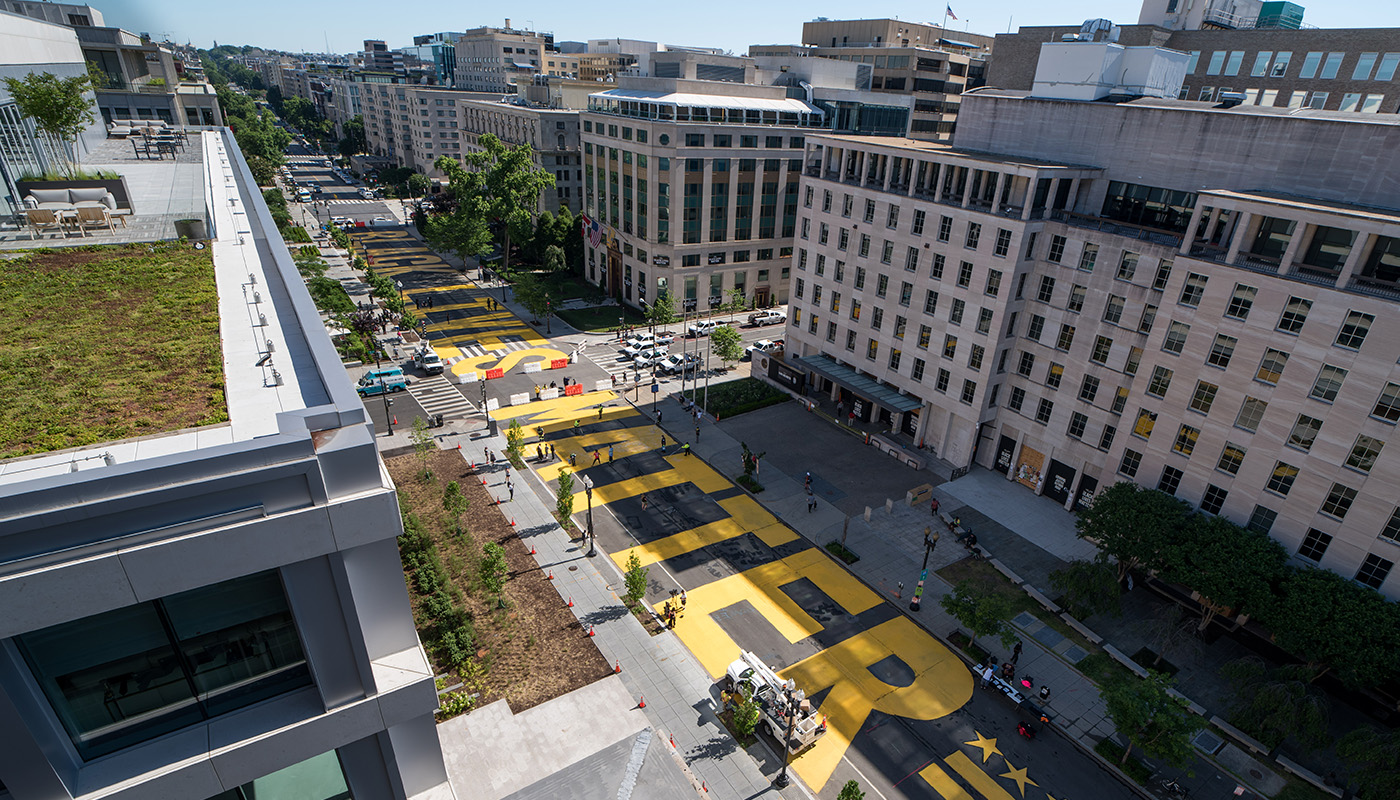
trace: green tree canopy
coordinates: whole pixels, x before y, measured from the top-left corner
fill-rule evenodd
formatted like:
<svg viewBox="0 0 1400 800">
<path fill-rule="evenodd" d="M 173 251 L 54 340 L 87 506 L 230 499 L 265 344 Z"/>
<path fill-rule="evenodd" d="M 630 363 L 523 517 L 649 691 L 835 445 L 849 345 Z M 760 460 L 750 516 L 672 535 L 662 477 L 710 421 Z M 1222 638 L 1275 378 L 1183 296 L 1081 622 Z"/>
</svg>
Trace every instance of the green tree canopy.
<svg viewBox="0 0 1400 800">
<path fill-rule="evenodd" d="M 739 332 L 730 325 L 720 325 L 713 330 L 710 335 L 710 344 L 712 352 L 727 366 L 731 362 L 737 361 L 743 356 L 742 341 Z"/>
<path fill-rule="evenodd" d="M 347 158 L 365 152 L 367 145 L 362 115 L 357 115 L 341 127 L 344 135 L 338 145 L 338 153 Z"/>
<path fill-rule="evenodd" d="M 533 149 L 527 142 L 510 148 L 493 134 L 485 134 L 476 141 L 480 149 L 463 155 L 464 166 L 476 175 L 472 193 L 484 199 L 488 218 L 499 225 L 504 270 L 509 268 L 512 233 L 533 222 L 541 193 L 554 185 L 554 176 L 533 164 Z"/>
<path fill-rule="evenodd" d="M 1109 613 L 1117 617 L 1122 614 L 1120 588 L 1117 582 L 1115 569 L 1101 557 L 1092 561 L 1082 560 L 1071 561 L 1065 568 L 1052 572 L 1049 576 L 1052 586 L 1064 595 L 1060 602 L 1075 615 L 1082 619 L 1101 613 Z"/>
<path fill-rule="evenodd" d="M 1224 664 L 1219 672 L 1230 682 L 1235 694 L 1230 717 L 1231 723 L 1248 733 L 1270 748 L 1272 756 L 1289 737 L 1308 747 L 1319 748 L 1328 744 L 1328 725 L 1330 710 L 1327 698 L 1311 684 L 1307 669 L 1292 665 L 1271 669 L 1258 657 L 1246 657 Z"/>
<path fill-rule="evenodd" d="M 426 196 L 432 185 L 431 180 L 425 175 L 416 172 L 409 176 L 407 183 L 411 196 Z"/>
<path fill-rule="evenodd" d="M 659 292 L 654 301 L 648 308 L 646 312 L 646 319 L 650 326 L 664 327 L 675 323 L 679 318 L 675 310 L 675 301 L 668 289 L 664 289 Z"/>
<path fill-rule="evenodd" d="M 1204 725 L 1203 720 L 1190 712 L 1186 702 L 1168 693 L 1170 682 L 1161 672 L 1149 671 L 1149 677 L 1144 679 L 1133 675 L 1119 677 L 1102 688 L 1108 716 L 1117 730 L 1128 742 L 1120 764 L 1125 762 L 1135 746 L 1152 757 L 1163 760 L 1175 766 L 1184 767 L 1194 755 L 1190 739 Z"/>
<path fill-rule="evenodd" d="M 1129 571 L 1140 566 L 1154 570 L 1165 566 L 1167 554 L 1174 549 L 1191 508 L 1184 502 L 1168 494 L 1125 481 L 1117 483 L 1101 492 L 1089 507 L 1081 512 L 1076 520 L 1077 536 L 1094 542 L 1118 561 L 1118 579 L 1122 580 Z"/>
<path fill-rule="evenodd" d="M 1287 570 L 1279 583 L 1277 592 L 1258 616 L 1273 635 L 1275 643 L 1308 664 L 1316 677 L 1330 671 L 1347 686 L 1358 689 L 1377 686 L 1397 675 L 1395 654 L 1400 651 L 1400 608 L 1374 590 L 1357 584 L 1331 571 L 1313 567 Z"/>
<path fill-rule="evenodd" d="M 1400 797 L 1400 732 L 1367 726 L 1350 731 L 1338 743 L 1337 752 L 1352 768 L 1351 781 L 1357 787 L 1361 797 L 1371 800 Z"/>
<path fill-rule="evenodd" d="M 494 252 L 493 238 L 490 228 L 490 202 L 483 191 L 481 173 L 466 170 L 454 159 L 443 156 L 436 160 L 435 167 L 447 175 L 449 189 L 455 204 L 448 213 L 436 213 L 429 216 L 425 224 L 425 236 L 434 247 L 450 252 L 463 259 L 482 257 Z"/>
<path fill-rule="evenodd" d="M 92 114 L 93 100 L 87 95 L 93 86 L 90 73 L 64 78 L 60 78 L 49 72 L 29 74 L 20 79 L 8 77 L 3 79 L 21 115 L 31 120 L 40 131 L 54 138 L 59 144 L 65 168 L 71 176 L 77 162 L 73 152 L 73 144 L 82 131 L 96 120 Z"/>
<path fill-rule="evenodd" d="M 1219 612 L 1228 608 L 1236 614 L 1256 612 L 1271 600 L 1273 586 L 1283 574 L 1288 554 L 1281 545 L 1266 534 L 1243 528 L 1223 517 L 1198 513 L 1189 518 L 1167 554 L 1162 574 L 1167 580 L 1184 585 L 1201 593 L 1203 614 L 1199 629 L 1204 630 Z"/>
<path fill-rule="evenodd" d="M 1008 650 L 1013 647 L 1017 639 L 1015 631 L 1007 624 L 1015 611 L 1014 605 L 1008 597 L 1000 593 L 979 591 L 970 581 L 962 581 L 952 591 L 940 597 L 940 605 L 970 631 L 973 639 L 989 636 L 997 636 Z"/>
</svg>

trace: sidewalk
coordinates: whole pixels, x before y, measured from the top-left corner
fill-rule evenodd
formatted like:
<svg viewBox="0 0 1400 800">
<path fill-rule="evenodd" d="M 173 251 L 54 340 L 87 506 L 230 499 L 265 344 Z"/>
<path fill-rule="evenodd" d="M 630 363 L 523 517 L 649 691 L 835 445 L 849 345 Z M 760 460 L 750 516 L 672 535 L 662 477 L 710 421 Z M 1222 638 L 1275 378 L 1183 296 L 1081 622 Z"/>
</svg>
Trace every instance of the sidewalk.
<svg viewBox="0 0 1400 800">
<path fill-rule="evenodd" d="M 608 662 L 621 666 L 620 679 L 634 703 L 644 698 L 646 718 L 661 736 L 674 737 L 676 748 L 696 777 L 704 783 L 712 796 L 733 798 L 780 797 L 796 800 L 810 796 L 797 780 L 782 793 L 771 787 L 771 776 L 781 765 L 758 744 L 750 752 L 740 749 L 716 716 L 718 688 L 672 632 L 652 637 L 625 609 L 617 591 L 623 587 L 622 576 L 606 553 L 600 549 L 594 558 L 586 557 L 587 541 L 571 541 L 553 518 L 545 499 L 551 493 L 528 468 L 515 479 L 528 482 L 534 491 L 516 491 L 514 500 L 502 505 L 503 512 L 514 520 L 522 540 L 537 550 L 536 559 L 542 569 L 552 572 L 560 597 L 573 599 L 575 614 L 584 626 L 594 626 L 596 644 Z M 461 441 L 463 458 L 481 459 L 483 446 L 504 453 L 506 443 L 503 435 Z M 501 495 L 505 472 L 488 476 L 488 486 Z M 763 770 L 754 756 L 763 760 Z"/>
<path fill-rule="evenodd" d="M 843 434 L 821 431 L 822 419 L 782 406 L 706 425 L 692 451 L 730 477 L 739 472 L 741 446 L 730 430 L 742 435 L 753 450 L 769 450 L 757 476 L 765 491 L 754 496 L 761 504 L 816 545 L 842 540 L 860 559 L 848 569 L 941 641 L 961 626 L 938 602 L 953 589 L 935 571 L 966 557 L 966 551 L 929 512 L 928 502 L 909 508 L 900 487 L 889 512 L 883 502 L 863 502 L 842 490 L 841 483 L 857 486 L 898 463 Z M 1074 536 L 1073 517 L 1049 499 L 1037 497 L 990 471 L 977 469 L 953 484 L 928 469 L 918 472 L 898 466 L 909 486 L 930 482 L 943 512 L 957 513 L 992 554 L 1016 563 L 1007 567 L 1032 586 L 1049 589 L 1048 574 L 1072 558 L 1092 557 L 1093 547 Z M 1027 612 L 1012 620 L 1024 648 L 1017 664 L 1017 676 L 1033 676 L 1035 687 L 1050 686 L 1048 708 L 1055 724 L 1094 758 L 1093 747 L 1099 740 L 1116 735 L 1097 686 L 1073 666 L 1089 653 Z M 1245 796 L 1266 796 L 1281 789 L 1283 781 L 1231 744 L 1219 759 L 1229 765 L 1230 773 L 1199 755 L 1189 772 L 1164 767 L 1160 776 L 1177 778 L 1198 798 L 1231 798 L 1237 783 L 1255 790 Z M 824 457 L 803 462 L 841 471 L 842 479 L 830 483 L 814 473 L 813 488 L 818 500 L 816 511 L 808 512 L 804 476 L 788 465 L 792 478 L 773 463 L 778 445 L 795 448 L 827 446 Z M 919 612 L 907 610 L 924 558 L 924 528 L 942 534 L 928 561 L 929 572 Z M 1012 655 L 995 639 L 978 639 L 978 644 L 1005 662 Z M 682 429 L 666 414 L 666 427 L 683 441 L 694 441 L 693 429 Z M 871 506 L 869 523 L 864 518 L 865 505 Z M 837 444 L 825 440 L 836 435 Z"/>
</svg>

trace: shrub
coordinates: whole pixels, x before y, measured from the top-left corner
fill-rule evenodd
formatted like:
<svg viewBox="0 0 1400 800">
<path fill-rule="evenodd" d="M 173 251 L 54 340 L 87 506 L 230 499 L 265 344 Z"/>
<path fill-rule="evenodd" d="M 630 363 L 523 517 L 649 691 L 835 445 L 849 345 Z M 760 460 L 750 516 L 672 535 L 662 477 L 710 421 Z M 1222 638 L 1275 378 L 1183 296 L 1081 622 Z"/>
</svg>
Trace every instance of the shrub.
<svg viewBox="0 0 1400 800">
<path fill-rule="evenodd" d="M 685 396 L 697 402 L 704 398 L 707 411 L 721 418 L 725 418 L 784 402 L 791 398 L 786 393 L 757 379 L 750 377 L 710 386 L 707 397 L 704 391 L 686 390 Z"/>
<path fill-rule="evenodd" d="M 632 604 L 636 604 L 645 596 L 648 582 L 648 569 L 642 565 L 640 559 L 635 551 L 630 553 L 626 562 L 625 582 L 626 588 L 626 600 Z"/>
<path fill-rule="evenodd" d="M 734 732 L 740 737 L 747 737 L 752 735 L 760 719 L 760 709 L 756 700 L 749 696 L 741 689 L 735 694 L 731 706 L 733 713 Z"/>
</svg>

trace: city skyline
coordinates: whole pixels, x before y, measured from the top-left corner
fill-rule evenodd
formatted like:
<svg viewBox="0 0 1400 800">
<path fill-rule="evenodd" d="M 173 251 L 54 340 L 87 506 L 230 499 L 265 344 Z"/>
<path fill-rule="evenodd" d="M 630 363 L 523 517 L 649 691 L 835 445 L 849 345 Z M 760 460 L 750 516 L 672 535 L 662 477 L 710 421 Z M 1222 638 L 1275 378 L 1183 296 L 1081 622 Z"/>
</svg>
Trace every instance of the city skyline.
<svg viewBox="0 0 1400 800">
<path fill-rule="evenodd" d="M 288 5 L 267 0 L 247 0 L 236 7 L 216 4 L 187 4 L 156 0 L 116 0 L 95 3 L 109 25 L 206 48 L 215 44 L 252 45 L 291 52 L 358 52 L 364 39 L 383 39 L 393 48 L 409 46 L 415 34 L 503 25 L 507 17 L 514 26 L 553 32 L 559 41 L 621 36 L 689 46 L 722 47 L 742 56 L 750 45 L 798 43 L 801 39 L 802 23 L 820 16 L 836 19 L 891 17 L 939 25 L 944 19 L 936 4 L 891 3 L 866 14 L 853 13 L 848 4 L 829 2 L 807 6 L 799 13 L 791 7 L 764 8 L 725 0 L 710 4 L 711 14 L 701 21 L 663 13 L 619 23 L 602 21 L 586 7 L 554 2 L 463 14 L 460 6 L 439 0 L 429 0 L 413 5 L 416 13 L 377 17 L 371 4 L 363 1 Z M 1105 17 L 1120 25 L 1137 23 L 1139 0 L 1094 0 L 1071 11 L 1026 0 L 1009 0 L 991 6 L 949 1 L 956 18 L 948 17 L 948 27 L 991 35 L 1024 26 L 1075 24 L 1089 18 Z M 1308 7 L 1307 24 L 1331 28 L 1400 26 L 1400 10 L 1376 0 L 1366 0 L 1337 7 Z M 737 17 L 748 22 L 740 28 L 732 23 Z"/>
</svg>

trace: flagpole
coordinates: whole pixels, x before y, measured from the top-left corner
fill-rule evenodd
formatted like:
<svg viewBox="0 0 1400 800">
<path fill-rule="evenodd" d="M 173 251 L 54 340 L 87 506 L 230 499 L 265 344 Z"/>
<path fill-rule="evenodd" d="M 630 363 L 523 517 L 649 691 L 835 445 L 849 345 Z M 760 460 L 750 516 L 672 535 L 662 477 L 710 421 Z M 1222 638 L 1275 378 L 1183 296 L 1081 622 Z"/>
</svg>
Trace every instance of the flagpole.
<svg viewBox="0 0 1400 800">
<path fill-rule="evenodd" d="M 942 45 L 942 40 L 946 34 L 946 23 L 948 16 L 949 5 L 945 2 L 945 12 L 942 23 L 940 27 L 940 32 L 939 36 L 940 40 L 939 44 Z"/>
</svg>

